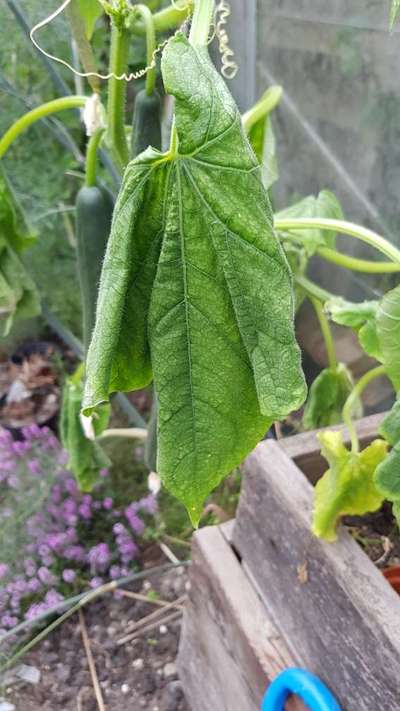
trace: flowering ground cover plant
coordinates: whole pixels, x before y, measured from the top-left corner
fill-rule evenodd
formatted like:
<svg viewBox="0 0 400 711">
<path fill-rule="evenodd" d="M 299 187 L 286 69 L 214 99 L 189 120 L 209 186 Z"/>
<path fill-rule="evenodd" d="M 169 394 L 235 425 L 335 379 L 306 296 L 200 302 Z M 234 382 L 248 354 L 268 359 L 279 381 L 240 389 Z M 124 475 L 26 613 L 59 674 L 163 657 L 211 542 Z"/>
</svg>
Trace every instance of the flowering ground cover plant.
<svg viewBox="0 0 400 711">
<path fill-rule="evenodd" d="M 109 471 L 102 469 L 98 483 L 90 495 L 80 492 L 73 474 L 66 469 L 67 455 L 50 429 L 33 426 L 25 429 L 23 441 L 14 441 L 10 433 L 4 430 L 0 431 L 0 522 L 2 534 L 0 544 L 0 636 L 23 620 L 34 618 L 77 592 L 98 587 L 104 583 L 128 575 L 138 559 L 143 536 L 157 509 L 157 499 L 151 494 L 137 501 L 116 506 L 110 491 Z"/>
<path fill-rule="evenodd" d="M 108 425 L 110 395 L 117 391 L 128 391 L 154 384 L 152 460 L 166 487 L 186 505 L 193 524 L 197 526 L 205 497 L 253 448 L 275 420 L 281 420 L 304 403 L 306 391 L 294 329 L 295 308 L 308 297 L 316 310 L 326 344 L 330 364 L 311 385 L 303 422 L 310 428 L 346 421 L 351 434 L 351 452 L 336 435 L 321 434 L 321 443 L 330 468 L 316 490 L 315 534 L 333 540 L 336 523 L 344 513 L 358 513 L 377 508 L 385 497 L 393 501 L 395 514 L 400 510 L 398 404 L 384 423 L 380 438 L 361 453 L 353 420 L 361 410 L 360 398 L 365 387 L 378 375 L 387 374 L 397 394 L 400 389 L 399 359 L 400 287 L 393 288 L 379 301 L 353 305 L 308 279 L 307 268 L 314 254 L 343 268 L 365 273 L 392 274 L 400 273 L 400 251 L 375 232 L 345 221 L 337 198 L 326 189 L 272 215 L 268 192 L 277 175 L 270 115 L 282 92 L 274 88 L 242 118 L 226 85 L 208 57 L 208 42 L 215 4 L 212 0 L 178 1 L 159 10 L 158 3 L 132 5 L 125 0 L 68 1 L 71 26 L 94 96 L 66 96 L 37 108 L 15 123 L 0 141 L 0 159 L 17 136 L 37 119 L 68 108 L 83 108 L 88 136 L 84 187 L 79 191 L 77 205 L 78 260 L 83 312 L 85 363 L 65 385 L 61 434 L 81 489 L 92 489 L 105 463 L 100 444 Z M 329 321 L 338 322 L 356 331 L 364 351 L 380 363 L 356 383 L 345 365 L 337 362 Z M 100 75 L 90 41 L 95 23 L 107 13 L 111 27 L 110 71 Z M 389 261 L 372 261 L 351 257 L 337 248 L 337 233 L 364 241 Z M 138 76 L 147 78 L 136 103 L 130 147 L 125 116 L 126 82 Z M 168 147 L 161 146 L 160 103 L 155 84 L 174 101 L 174 118 Z M 97 161 L 99 155 L 122 179 L 107 240 L 111 217 L 110 200 Z M 141 71 L 129 74 L 129 43 L 137 36 L 145 36 L 146 56 Z M 102 109 L 99 79 L 107 79 L 106 109 Z M 398 17 L 398 2 L 393 3 L 392 22 Z M 18 317 L 20 294 L 11 313 Z M 173 36 L 163 41 L 165 32 L 176 30 Z M 157 53 L 162 54 L 158 76 Z M 8 299 L 8 281 L 3 290 Z"/>
</svg>

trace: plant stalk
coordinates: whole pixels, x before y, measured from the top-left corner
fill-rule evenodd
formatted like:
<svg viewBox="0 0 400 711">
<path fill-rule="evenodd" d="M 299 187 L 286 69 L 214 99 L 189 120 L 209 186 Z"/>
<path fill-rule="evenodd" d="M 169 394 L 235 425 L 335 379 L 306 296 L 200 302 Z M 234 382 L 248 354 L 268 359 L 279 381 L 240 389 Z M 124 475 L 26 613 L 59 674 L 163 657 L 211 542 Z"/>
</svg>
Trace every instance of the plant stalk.
<svg viewBox="0 0 400 711">
<path fill-rule="evenodd" d="M 352 413 L 365 388 L 375 379 L 386 374 L 385 366 L 380 365 L 365 373 L 356 384 L 346 401 L 342 411 L 343 420 L 349 431 L 351 442 L 352 451 L 355 453 L 359 453 L 359 442 L 356 429 L 352 417 Z"/>
<path fill-rule="evenodd" d="M 279 104 L 282 96 L 283 90 L 281 86 L 271 86 L 263 95 L 257 103 L 242 116 L 242 122 L 247 134 L 248 134 L 255 124 L 273 111 Z"/>
<path fill-rule="evenodd" d="M 334 342 L 334 341 L 330 325 L 323 308 L 323 302 L 310 295 L 310 300 L 315 310 L 320 326 L 324 341 L 328 359 L 329 368 L 336 370 L 338 365 Z"/>
<path fill-rule="evenodd" d="M 96 185 L 97 171 L 97 153 L 100 142 L 105 129 L 100 127 L 90 138 L 87 145 L 85 171 L 85 183 L 87 187 L 92 187 Z"/>
<path fill-rule="evenodd" d="M 67 109 L 82 108 L 86 105 L 87 97 L 83 96 L 72 95 L 53 100 L 41 105 L 25 114 L 14 123 L 6 132 L 0 140 L 0 159 L 4 156 L 7 150 L 17 137 L 30 127 L 34 123 L 43 118 L 50 115 Z"/>
<path fill-rule="evenodd" d="M 293 218 L 289 219 L 283 218 L 275 220 L 274 226 L 277 231 L 285 232 L 290 231 L 300 231 L 306 229 L 316 229 L 327 230 L 347 235 L 363 241 L 382 253 L 396 264 L 400 264 L 400 250 L 378 234 L 369 229 L 347 221 L 324 218 Z"/>
<path fill-rule="evenodd" d="M 135 6 L 135 10 L 142 18 L 145 27 L 146 35 L 146 45 L 147 67 L 152 67 L 147 69 L 145 90 L 147 95 L 152 95 L 154 91 L 157 75 L 156 66 L 151 66 L 155 62 L 154 57 L 157 46 L 154 19 L 149 7 L 143 4 L 139 4 Z"/>
<path fill-rule="evenodd" d="M 298 286 L 304 290 L 308 296 L 316 299 L 323 303 L 324 303 L 334 297 L 334 295 L 316 284 L 305 276 L 298 275 L 294 277 L 295 280 Z"/>
<path fill-rule="evenodd" d="M 98 77 L 93 75 L 97 72 L 96 64 L 92 47 L 86 36 L 84 22 L 76 0 L 72 0 L 65 10 L 70 24 L 72 35 L 75 40 L 80 60 L 86 74 L 91 72 L 92 76 L 87 77 L 88 82 L 94 92 L 100 93 L 100 81 Z"/>
<path fill-rule="evenodd" d="M 214 0 L 195 0 L 193 16 L 191 28 L 189 36 L 189 41 L 193 46 L 202 47 L 207 47 L 209 37 L 209 33 L 213 15 L 214 7 Z"/>
<path fill-rule="evenodd" d="M 110 73 L 115 75 L 109 81 L 109 86 L 107 110 L 108 120 L 108 131 L 111 144 L 120 169 L 123 171 L 129 160 L 129 152 L 125 129 L 125 107 L 126 85 L 125 80 L 116 78 L 126 73 L 128 64 L 129 35 L 127 30 L 123 27 L 118 27 L 114 20 L 111 33 L 110 66 Z"/>
<path fill-rule="evenodd" d="M 354 271 L 373 274 L 393 273 L 400 272 L 400 263 L 379 261 L 375 262 L 370 260 L 365 260 L 346 255 L 327 247 L 321 247 L 317 249 L 317 254 L 327 261 L 328 261 L 344 268 Z"/>
</svg>

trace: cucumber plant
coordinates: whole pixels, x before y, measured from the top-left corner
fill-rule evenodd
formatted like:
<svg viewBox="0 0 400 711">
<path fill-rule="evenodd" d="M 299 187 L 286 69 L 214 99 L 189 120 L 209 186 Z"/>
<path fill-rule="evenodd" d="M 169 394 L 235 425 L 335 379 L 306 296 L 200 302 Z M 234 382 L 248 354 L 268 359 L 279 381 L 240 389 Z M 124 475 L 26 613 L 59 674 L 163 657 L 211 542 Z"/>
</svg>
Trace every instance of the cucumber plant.
<svg viewBox="0 0 400 711">
<path fill-rule="evenodd" d="M 372 379 L 385 373 L 400 391 L 399 354 L 400 286 L 376 302 L 352 304 L 316 285 L 307 275 L 309 261 L 314 254 L 343 267 L 362 272 L 399 273 L 400 251 L 374 232 L 345 221 L 336 197 L 326 190 L 272 216 L 269 193 L 278 175 L 270 113 L 280 100 L 281 88 L 272 86 L 252 109 L 241 117 L 227 86 L 209 59 L 208 44 L 214 8 L 214 0 L 175 0 L 171 6 L 160 8 L 157 0 L 133 6 L 126 0 L 70 0 L 68 12 L 84 72 L 95 95 L 62 97 L 41 106 L 19 119 L 0 140 L 0 159 L 21 132 L 41 117 L 71 108 L 83 107 L 88 133 L 85 185 L 77 195 L 77 258 L 82 299 L 85 364 L 66 382 L 61 427 L 71 464 L 82 487 L 90 489 L 106 459 L 99 445 L 108 421 L 110 395 L 154 385 L 154 402 L 146 453 L 167 488 L 185 504 L 194 525 L 198 524 L 205 497 L 253 448 L 273 423 L 303 405 L 307 393 L 294 331 L 294 311 L 308 297 L 315 308 L 327 348 L 329 366 L 312 384 L 303 420 L 309 428 L 345 421 L 351 431 L 352 447 L 349 451 L 336 433 L 321 433 L 322 449 L 330 468 L 317 487 L 314 532 L 332 541 L 340 515 L 376 509 L 385 497 L 393 501 L 400 515 L 400 420 L 398 403 L 382 426 L 381 437 L 361 453 L 353 420 L 360 413 L 362 392 Z M 345 365 L 337 362 L 329 321 L 336 321 L 356 330 L 363 348 L 381 363 L 355 383 Z M 107 13 L 111 28 L 109 74 L 99 74 L 90 41 L 96 21 Z M 337 232 L 359 239 L 386 255 L 387 261 L 377 262 L 352 258 L 336 249 Z M 112 201 L 97 166 L 100 148 L 123 179 L 112 215 Z M 126 81 L 145 76 L 145 86 L 136 95 L 130 141 L 126 115 Z M 168 148 L 162 145 L 161 118 L 163 102 L 158 88 L 174 101 L 174 114 Z M 130 45 L 137 36 L 146 38 L 146 68 L 130 73 Z M 101 110 L 100 79 L 106 79 L 106 110 Z"/>
</svg>

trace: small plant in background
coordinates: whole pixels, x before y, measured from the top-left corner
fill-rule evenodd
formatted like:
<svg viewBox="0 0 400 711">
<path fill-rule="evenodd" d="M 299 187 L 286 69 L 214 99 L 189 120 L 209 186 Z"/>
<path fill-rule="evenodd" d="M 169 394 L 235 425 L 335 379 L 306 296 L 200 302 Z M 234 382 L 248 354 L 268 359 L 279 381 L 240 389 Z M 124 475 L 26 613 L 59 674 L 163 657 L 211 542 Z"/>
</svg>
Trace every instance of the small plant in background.
<svg viewBox="0 0 400 711">
<path fill-rule="evenodd" d="M 76 592 L 97 587 L 108 581 L 127 576 L 139 557 L 141 542 L 157 510 L 157 499 L 151 494 L 139 500 L 116 507 L 110 492 L 112 487 L 108 471 L 102 469 L 100 480 L 90 495 L 81 493 L 72 474 L 65 467 L 67 456 L 50 429 L 33 426 L 24 430 L 24 440 L 15 442 L 10 433 L 4 430 L 0 431 L 0 480 L 1 484 L 0 517 L 2 536 L 0 544 L 0 627 L 3 633 L 13 628 L 22 620 L 34 618 Z"/>
</svg>

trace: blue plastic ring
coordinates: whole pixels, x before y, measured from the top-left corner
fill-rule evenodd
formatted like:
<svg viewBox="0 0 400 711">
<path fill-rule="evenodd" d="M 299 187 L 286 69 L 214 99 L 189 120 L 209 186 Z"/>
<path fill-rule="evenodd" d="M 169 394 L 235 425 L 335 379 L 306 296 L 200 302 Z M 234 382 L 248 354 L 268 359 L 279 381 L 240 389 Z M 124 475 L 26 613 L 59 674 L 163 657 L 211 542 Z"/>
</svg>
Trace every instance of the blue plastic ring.
<svg viewBox="0 0 400 711">
<path fill-rule="evenodd" d="M 305 670 L 293 668 L 285 670 L 271 683 L 264 697 L 261 711 L 284 711 L 285 702 L 290 694 L 294 694 L 300 697 L 307 705 L 311 711 L 343 711 L 329 690 L 318 677 Z"/>
</svg>

